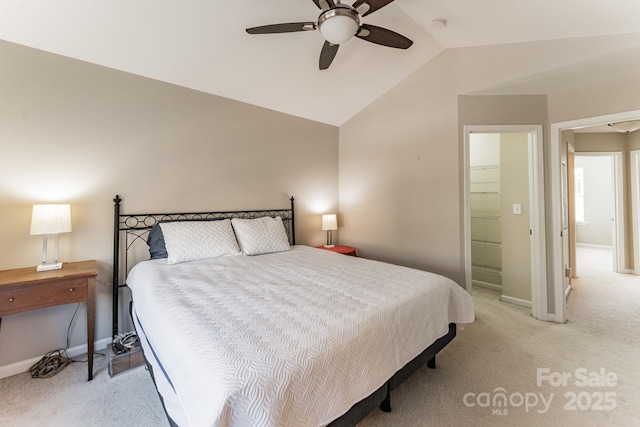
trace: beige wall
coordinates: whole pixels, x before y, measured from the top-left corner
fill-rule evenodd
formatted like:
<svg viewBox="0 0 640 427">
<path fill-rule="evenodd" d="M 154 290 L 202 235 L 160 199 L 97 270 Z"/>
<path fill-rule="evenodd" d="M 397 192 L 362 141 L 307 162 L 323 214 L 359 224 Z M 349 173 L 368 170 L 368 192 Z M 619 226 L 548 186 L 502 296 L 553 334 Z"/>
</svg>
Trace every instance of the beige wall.
<svg viewBox="0 0 640 427">
<path fill-rule="evenodd" d="M 631 133 L 629 137 L 628 138 L 628 147 L 630 151 L 633 150 L 640 150 L 640 131 L 634 131 L 636 132 Z"/>
<path fill-rule="evenodd" d="M 629 70 L 626 76 L 617 78 L 613 77 L 589 85 L 566 88 L 549 93 L 549 118 L 551 123 L 555 123 L 607 115 L 617 113 L 638 110 L 640 101 L 640 72 L 636 70 Z"/>
<path fill-rule="evenodd" d="M 340 206 L 343 223 L 340 233 L 341 242 L 356 246 L 366 256 L 435 271 L 464 284 L 464 259 L 462 201 L 462 168 L 463 125 L 471 124 L 543 124 L 544 147 L 547 237 L 547 290 L 549 310 L 555 312 L 552 268 L 554 237 L 551 230 L 550 167 L 550 150 L 560 148 L 550 146 L 549 123 L 640 109 L 640 72 L 629 70 L 610 70 L 611 80 L 591 83 L 580 80 L 581 86 L 575 87 L 575 80 L 567 80 L 570 88 L 541 85 L 537 96 L 505 96 L 483 97 L 473 95 L 510 81 L 518 82 L 545 70 L 548 53 L 544 42 L 446 50 L 364 110 L 340 128 Z M 569 64 L 578 55 L 597 50 L 587 39 L 567 41 L 563 54 Z"/>
<path fill-rule="evenodd" d="M 60 237 L 60 258 L 64 261 L 97 259 L 99 265 L 97 319 L 97 340 L 110 336 L 111 312 L 110 296 L 113 210 L 112 200 L 116 193 L 123 197 L 123 212 L 191 210 L 215 210 L 288 207 L 288 196 L 296 196 L 296 219 L 298 243 L 314 245 L 323 243 L 325 236 L 320 228 L 320 214 L 338 209 L 338 128 L 314 122 L 7 43 L 0 43 L 0 270 L 35 265 L 40 261 L 41 237 L 29 235 L 31 208 L 33 203 L 62 202 L 71 203 L 73 231 Z M 0 366 L 40 356 L 50 350 L 64 347 L 67 327 L 75 308 L 75 304 L 4 317 L 0 334 Z M 72 329 L 71 347 L 86 343 L 84 306 Z"/>
<path fill-rule="evenodd" d="M 426 269 L 448 276 L 462 284 L 464 279 L 460 255 L 461 222 L 459 217 L 457 119 L 457 101 L 454 97 L 446 67 L 448 60 L 446 53 L 432 60 L 433 65 L 425 67 L 407 79 L 340 128 L 340 163 L 339 182 L 340 206 L 343 222 L 340 232 L 340 243 L 352 245 L 365 257 Z"/>
<path fill-rule="evenodd" d="M 504 296 L 527 302 L 531 302 L 531 270 L 530 229 L 529 176 L 528 135 L 520 133 L 502 133 L 500 137 L 502 221 L 502 292 Z M 521 214 L 513 214 L 513 204 L 521 204 Z"/>
<path fill-rule="evenodd" d="M 628 138 L 625 134 L 619 133 L 580 133 L 576 132 L 574 135 L 574 146 L 576 153 L 583 152 L 623 152 L 627 151 Z"/>
</svg>

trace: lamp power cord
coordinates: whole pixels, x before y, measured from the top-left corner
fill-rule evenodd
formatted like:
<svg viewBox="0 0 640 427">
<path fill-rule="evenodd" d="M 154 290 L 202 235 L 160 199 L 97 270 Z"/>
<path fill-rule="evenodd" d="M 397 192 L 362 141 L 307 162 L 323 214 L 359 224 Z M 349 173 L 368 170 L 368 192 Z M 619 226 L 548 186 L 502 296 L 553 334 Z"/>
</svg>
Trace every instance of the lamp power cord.
<svg viewBox="0 0 640 427">
<path fill-rule="evenodd" d="M 88 358 L 85 360 L 79 360 L 71 358 L 66 352 L 70 345 L 70 331 L 81 304 L 78 303 L 70 321 L 67 331 L 66 346 L 67 347 L 50 351 L 47 353 L 29 369 L 32 378 L 49 378 L 57 374 L 61 371 L 68 365 L 75 362 L 87 362 Z M 104 357 L 104 354 L 98 353 L 93 354 Z"/>
</svg>

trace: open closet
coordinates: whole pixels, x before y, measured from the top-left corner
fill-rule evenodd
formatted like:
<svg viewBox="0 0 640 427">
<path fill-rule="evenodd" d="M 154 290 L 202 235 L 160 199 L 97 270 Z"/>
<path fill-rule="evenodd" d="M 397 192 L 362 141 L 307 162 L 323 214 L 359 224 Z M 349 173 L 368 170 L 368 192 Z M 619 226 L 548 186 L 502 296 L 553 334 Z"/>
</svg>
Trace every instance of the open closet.
<svg viewBox="0 0 640 427">
<path fill-rule="evenodd" d="M 530 175 L 529 134 L 522 132 L 505 132 L 501 133 L 476 133 L 471 135 L 469 142 L 469 208 L 470 230 L 471 280 L 473 285 L 487 288 L 499 291 L 501 301 L 531 307 L 532 267 L 531 237 L 533 228 L 531 224 Z"/>
<path fill-rule="evenodd" d="M 470 149 L 470 196 L 472 279 L 472 284 L 502 291 L 502 231 L 500 169 L 500 134 L 478 134 L 471 140 Z"/>
</svg>

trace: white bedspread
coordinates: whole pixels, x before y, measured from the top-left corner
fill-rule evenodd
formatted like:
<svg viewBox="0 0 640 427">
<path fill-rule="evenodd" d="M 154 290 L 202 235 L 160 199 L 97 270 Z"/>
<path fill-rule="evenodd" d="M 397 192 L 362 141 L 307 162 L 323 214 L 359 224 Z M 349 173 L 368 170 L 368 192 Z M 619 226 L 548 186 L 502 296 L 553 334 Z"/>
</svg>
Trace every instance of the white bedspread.
<svg viewBox="0 0 640 427">
<path fill-rule="evenodd" d="M 323 426 L 348 411 L 353 404 L 368 396 L 421 351 L 447 332 L 449 322 L 466 323 L 474 320 L 472 300 L 466 291 L 448 278 L 426 272 L 338 254 L 304 246 L 294 246 L 291 251 L 250 257 L 242 255 L 171 265 L 164 260 L 145 261 L 135 266 L 128 277 L 138 318 L 151 345 L 169 377 L 191 426 Z"/>
</svg>

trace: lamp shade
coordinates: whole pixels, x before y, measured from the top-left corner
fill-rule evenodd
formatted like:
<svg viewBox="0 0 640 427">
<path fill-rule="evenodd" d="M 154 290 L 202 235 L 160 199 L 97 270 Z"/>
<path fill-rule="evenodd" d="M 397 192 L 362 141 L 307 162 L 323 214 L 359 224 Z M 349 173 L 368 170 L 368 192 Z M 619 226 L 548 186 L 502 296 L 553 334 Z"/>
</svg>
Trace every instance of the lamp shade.
<svg viewBox="0 0 640 427">
<path fill-rule="evenodd" d="M 42 205 L 34 205 L 33 208 L 30 235 L 44 235 L 71 232 L 71 225 L 70 204 L 44 204 Z"/>
<path fill-rule="evenodd" d="M 325 231 L 337 230 L 337 219 L 336 214 L 325 214 L 327 215 L 322 215 L 322 230 Z"/>
</svg>

